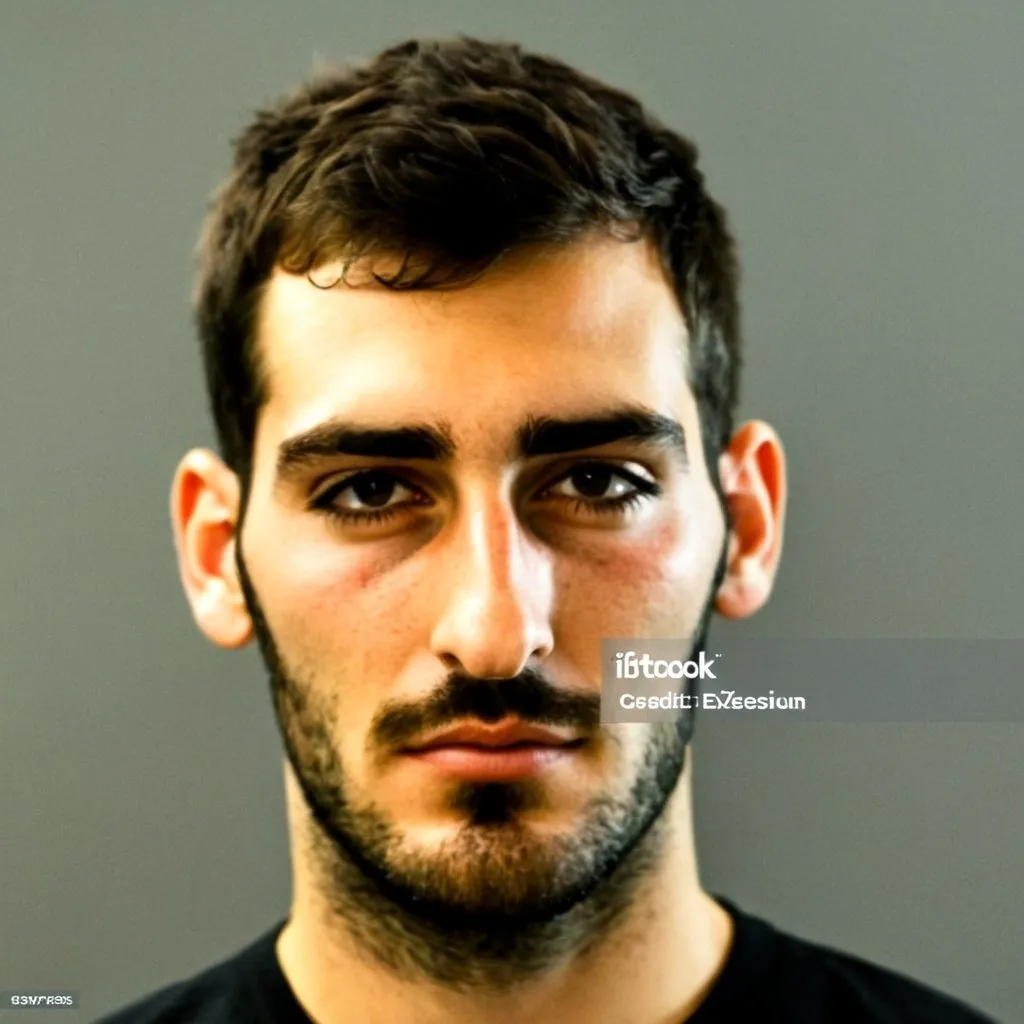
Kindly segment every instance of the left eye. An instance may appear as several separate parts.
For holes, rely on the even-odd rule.
[[[616,471],[613,467],[602,464],[594,464],[575,468],[564,476],[550,489],[550,493],[559,493],[563,497],[595,501],[613,501],[638,492],[638,488],[623,474]],[[576,493],[559,492],[558,488],[570,482]]]

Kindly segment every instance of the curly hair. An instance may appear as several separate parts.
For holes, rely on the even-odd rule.
[[[696,399],[709,470],[716,479],[716,457],[731,436],[740,365],[739,267],[725,212],[705,191],[696,145],[657,121],[635,98],[549,56],[530,53],[515,43],[483,41],[463,35],[449,39],[413,39],[386,49],[370,60],[326,68],[256,115],[234,140],[234,167],[210,199],[198,247],[193,302],[210,405],[222,458],[241,477],[243,494],[248,494],[257,417],[269,394],[255,339],[259,302],[275,266],[300,275],[340,260],[345,270],[362,257],[400,257],[398,272],[375,279],[391,289],[440,288],[470,283],[500,259],[531,244],[568,243],[596,229],[625,241],[646,238],[655,243],[688,328],[688,378]]]

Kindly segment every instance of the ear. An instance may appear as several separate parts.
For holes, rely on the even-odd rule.
[[[777,434],[768,424],[761,421],[749,421],[738,429],[719,459],[719,476],[731,518],[725,575],[716,595],[715,608],[723,617],[738,619],[752,615],[766,603],[771,593],[781,554],[787,490],[784,452]]]
[[[235,562],[236,527],[240,503],[240,490],[237,476],[209,449],[193,449],[184,456],[177,467],[170,494],[170,513],[180,575],[196,624],[212,642],[224,648],[239,648],[252,638],[252,625],[238,577]]]

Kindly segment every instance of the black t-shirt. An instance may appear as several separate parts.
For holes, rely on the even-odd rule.
[[[913,980],[860,959],[781,932],[768,923],[738,909],[731,901],[715,896],[733,917],[735,928],[733,944],[723,969],[706,998],[684,1024],[939,1024],[995,1024],[988,1017]],[[275,941],[286,921],[282,921],[240,953],[186,981],[168,986],[95,1024],[311,1024],[282,973],[275,952]]]

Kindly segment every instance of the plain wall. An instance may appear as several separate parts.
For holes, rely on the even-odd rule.
[[[220,652],[195,629],[178,580],[167,510],[171,473],[186,448],[213,443],[188,303],[192,253],[206,197],[229,166],[228,142],[255,108],[305,77],[317,57],[344,61],[417,34],[499,36],[554,54],[633,92],[699,145],[711,192],[728,208],[743,258],[746,359],[741,414],[769,419],[785,440],[792,483],[785,550],[775,598],[761,615],[733,629],[764,637],[1020,637],[1023,605],[1021,552],[1024,211],[1024,4],[1006,2],[607,2],[427,3],[63,3],[0,4],[0,295],[4,332],[0,356],[0,581],[0,988],[63,987],[80,992],[82,1021],[231,953],[286,913],[290,890],[278,740],[258,651]],[[745,724],[704,717],[695,742],[698,846],[705,884],[785,928],[915,975],[1008,1021],[1024,1020],[1021,724]]]

